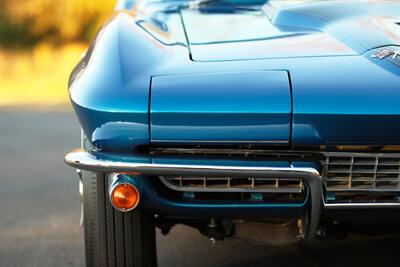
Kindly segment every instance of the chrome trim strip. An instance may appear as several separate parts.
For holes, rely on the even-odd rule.
[[[316,169],[307,167],[260,167],[207,165],[166,164],[152,163],[142,163],[122,161],[113,161],[98,157],[93,154],[79,150],[75,150],[65,155],[65,162],[74,168],[98,172],[138,172],[144,174],[149,174],[166,175],[170,174],[175,175],[187,175],[196,174],[221,175],[225,176],[227,175],[248,176],[266,178],[279,176],[281,178],[300,178],[304,176],[318,177],[320,181],[320,174]]]
[[[190,143],[232,143],[249,144],[253,143],[260,144],[258,143],[275,144],[287,144],[290,142],[286,140],[170,140],[156,139],[152,139],[151,142],[160,143],[180,143],[178,144],[185,143],[185,144]]]
[[[328,209],[341,208],[390,208],[390,207],[394,208],[398,208],[400,207],[400,203],[324,203],[324,207]]]
[[[322,152],[323,155],[328,156],[347,157],[371,157],[369,158],[376,157],[389,157],[387,158],[396,157],[400,157],[400,153],[396,152],[392,152],[388,151],[384,153],[380,152],[348,152],[342,151],[344,152],[338,151],[334,152]]]
[[[364,193],[374,194],[395,193],[399,194],[399,190],[389,189],[378,189],[374,188],[368,189],[359,188],[361,189],[356,188],[346,189],[342,188],[344,189],[331,189],[327,190],[328,192],[333,193],[347,193],[351,194]]]

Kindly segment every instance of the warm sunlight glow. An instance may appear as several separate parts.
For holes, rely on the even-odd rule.
[[[112,15],[115,4],[115,0],[93,1],[73,1],[31,0],[20,1],[10,0],[3,0],[0,4],[0,103],[0,107],[11,106],[33,106],[37,107],[50,106],[68,106],[68,93],[67,86],[69,75],[73,68],[78,62],[81,55],[85,50],[96,31],[107,18]]]

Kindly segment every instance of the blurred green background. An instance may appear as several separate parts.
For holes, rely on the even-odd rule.
[[[46,107],[68,105],[67,83],[69,74],[97,30],[113,12],[115,0],[0,0],[0,107],[15,106]]]

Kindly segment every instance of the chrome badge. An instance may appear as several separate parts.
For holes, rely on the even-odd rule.
[[[376,58],[382,59],[386,58],[390,56],[393,60],[394,59],[399,56],[400,58],[400,49],[395,49],[397,50],[390,48],[383,48],[372,54],[371,57]]]

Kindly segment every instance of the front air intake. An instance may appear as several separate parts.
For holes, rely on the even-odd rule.
[[[225,177],[181,176],[163,176],[159,178],[169,188],[177,191],[196,192],[251,192],[274,193],[302,193],[304,189],[304,185],[301,179],[289,179],[267,178],[252,177],[248,178],[238,177]]]
[[[379,154],[335,153],[331,154],[327,153],[326,159],[323,163],[324,167],[324,172],[323,177],[328,191],[347,191],[351,190],[372,191],[400,191],[400,155],[396,154]]]

